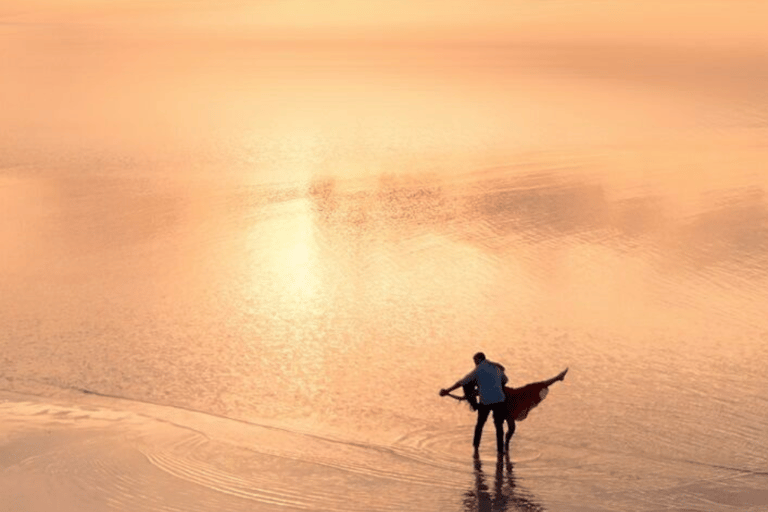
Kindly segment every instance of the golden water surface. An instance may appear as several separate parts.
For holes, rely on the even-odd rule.
[[[178,14],[174,6],[107,8],[93,2],[37,2],[0,10],[0,388],[45,396],[76,389],[340,439],[337,448],[307,446],[296,458],[363,474],[341,486],[368,510],[678,510],[750,510],[765,503],[768,426],[768,57],[758,3],[702,2],[699,21],[676,32],[673,25],[697,2],[671,2],[659,16],[648,10],[600,12],[600,2],[566,3],[464,17],[455,5],[436,17],[414,8],[396,16],[374,1],[366,16],[341,1],[335,14],[274,9],[238,16],[240,3]],[[513,385],[547,378],[570,366],[568,377],[517,430],[515,468],[470,459],[471,413],[436,394],[471,369],[471,355],[479,349],[505,365]],[[353,505],[306,492],[307,508],[344,510]],[[718,485],[741,478],[735,500],[723,501]],[[320,475],[301,484],[328,489]],[[170,458],[152,461],[171,472]],[[277,480],[265,487],[282,493]]]

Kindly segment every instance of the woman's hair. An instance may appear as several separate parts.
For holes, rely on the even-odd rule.
[[[464,395],[469,405],[472,410],[477,410],[478,406],[477,395],[477,391],[474,383],[468,383],[463,386]]]

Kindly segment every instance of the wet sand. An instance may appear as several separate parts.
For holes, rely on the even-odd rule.
[[[197,412],[95,396],[48,399],[5,392],[0,399],[0,419],[4,429],[0,444],[2,511],[29,512],[90,510],[94,511],[327,510],[391,510],[608,511],[612,510],[663,511],[759,511],[768,503],[768,473],[689,463],[679,471],[671,467],[672,461],[556,445],[516,438],[511,456],[498,459],[486,449],[475,459],[466,445],[449,433],[411,433],[417,444],[402,439],[392,444],[355,442],[328,435],[238,421]],[[466,434],[472,425],[464,425],[461,434]]]

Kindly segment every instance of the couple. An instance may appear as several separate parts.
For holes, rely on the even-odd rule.
[[[529,384],[520,388],[509,388],[504,386],[508,381],[502,365],[489,361],[481,351],[473,356],[476,368],[449,388],[440,390],[440,396],[451,396],[460,400],[467,399],[478,414],[473,443],[476,452],[479,448],[483,427],[490,413],[493,412],[493,419],[496,430],[497,448],[499,455],[509,448],[509,442],[515,430],[515,420],[524,420],[531,409],[537,406],[547,395],[547,388],[553,383],[564,379],[567,369],[555,377],[546,381]],[[465,396],[461,397],[450,395],[450,392],[460,387],[464,388]],[[506,420],[509,425],[505,443],[503,425]],[[479,404],[474,399],[474,394],[479,394]]]

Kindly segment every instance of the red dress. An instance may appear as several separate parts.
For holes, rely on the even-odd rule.
[[[504,387],[508,411],[508,419],[516,421],[521,421],[525,419],[530,411],[541,403],[547,395],[549,386],[558,381],[562,381],[568,371],[567,367],[563,372],[552,378],[545,381],[537,382],[528,384],[519,388]]]
[[[527,418],[528,413],[542,402],[547,395],[549,386],[558,381],[562,381],[568,371],[567,367],[563,372],[552,378],[545,381],[537,382],[528,384],[519,388],[512,388],[504,386],[504,390],[506,397],[505,403],[508,409],[508,420],[521,421]],[[460,400],[469,400],[470,406],[474,409],[478,408],[476,399],[477,391],[473,387],[465,386],[464,388],[465,396],[461,397],[453,395],[449,395]]]
[[[506,402],[509,412],[510,418],[516,421],[521,421],[525,419],[530,411],[541,403],[548,394],[548,386],[552,383],[548,382],[539,382],[530,384],[517,388],[504,387],[504,391],[506,396]]]

